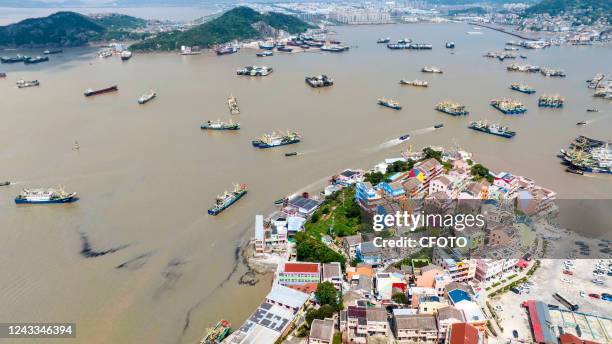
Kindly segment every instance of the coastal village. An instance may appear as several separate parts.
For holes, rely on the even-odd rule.
[[[609,343],[612,339],[612,318],[596,314],[579,313],[577,304],[546,286],[538,293],[533,277],[539,278],[539,270],[547,270],[551,260],[541,259],[556,240],[567,237],[550,220],[558,211],[555,192],[539,185],[527,177],[514,175],[508,172],[493,173],[473,161],[470,153],[459,150],[427,147],[421,151],[404,150],[400,157],[385,160],[369,171],[346,170],[334,175],[319,197],[305,193],[293,195],[278,201],[278,210],[266,217],[258,214],[255,219],[254,236],[249,249],[250,265],[260,271],[267,269],[274,274],[274,281],[266,298],[246,321],[225,339],[224,343],[437,343],[466,344],[520,342],[539,343]],[[374,243],[376,237],[393,238],[406,235],[418,239],[429,230],[402,233],[400,228],[389,227],[376,231],[361,220],[376,214],[388,214],[403,211],[415,212],[427,206],[446,209],[452,199],[462,201],[479,201],[477,207],[486,217],[486,231],[461,232],[446,227],[457,235],[466,235],[472,247],[487,241],[486,254],[464,255],[459,249],[446,247],[415,248],[397,247],[380,247]],[[588,299],[600,303],[603,311],[611,295],[604,292],[600,294],[589,293]],[[576,262],[570,258],[564,262],[562,281],[574,274]],[[525,298],[523,302],[513,302],[512,316],[506,315],[503,303],[518,296]],[[600,260],[597,265],[607,270],[611,260]],[[430,233],[439,233],[445,228],[433,228]]]

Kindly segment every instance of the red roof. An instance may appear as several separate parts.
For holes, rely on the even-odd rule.
[[[319,271],[319,264],[317,263],[285,263],[284,272],[289,273],[318,273]]]
[[[559,336],[559,340],[560,344],[597,344],[596,342],[585,340],[583,340],[572,334],[566,333]]]
[[[302,292],[308,294],[310,294],[316,291],[318,284],[316,283],[306,283],[302,285],[289,285],[288,287]]]
[[[520,259],[518,263],[517,261],[516,267],[517,266],[521,268],[526,268],[529,264],[529,262],[523,259]]]
[[[455,323],[451,325],[451,334],[449,344],[478,344],[478,340],[479,338],[478,334],[478,330],[473,326],[467,323]]]

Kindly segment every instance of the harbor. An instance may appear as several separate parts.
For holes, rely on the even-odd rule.
[[[121,64],[119,58],[96,59],[96,51],[66,49],[60,58],[72,61],[61,64],[59,58],[27,69],[23,64],[2,65],[8,79],[0,81],[0,88],[6,96],[6,106],[21,110],[1,115],[6,124],[0,130],[0,156],[4,164],[0,180],[11,180],[17,184],[1,188],[2,228],[22,227],[47,229],[29,232],[9,230],[1,249],[11,256],[8,271],[14,278],[2,287],[10,299],[1,299],[6,312],[25,318],[24,307],[36,307],[41,317],[79,318],[80,333],[96,342],[197,342],[206,328],[225,318],[235,327],[243,323],[270,290],[270,276],[262,275],[254,286],[239,284],[246,270],[235,250],[252,235],[253,215],[270,213],[273,201],[296,190],[312,189],[320,180],[346,167],[368,168],[390,154],[384,143],[410,133],[402,148],[432,144],[450,146],[454,140],[495,171],[510,170],[535,179],[559,193],[559,197],[607,197],[611,191],[608,176],[583,177],[568,173],[554,155],[579,133],[605,140],[611,131],[610,102],[592,97],[594,91],[586,87],[585,80],[606,69],[607,49],[597,59],[580,49],[555,47],[530,55],[529,63],[562,68],[568,73],[564,80],[530,74],[506,73],[498,61],[481,61],[483,52],[502,49],[506,35],[491,32],[471,36],[461,24],[336,27],[338,40],[359,46],[342,54],[323,53],[277,54],[265,60],[275,71],[266,78],[237,78],[235,69],[263,62],[247,49],[220,58],[210,51],[193,57],[167,53],[137,54],[127,63]],[[435,104],[443,99],[456,99],[468,107],[474,119],[486,117],[519,133],[513,140],[505,140],[467,130],[468,118],[447,116],[432,109]],[[13,200],[23,187],[61,185],[82,195],[81,201],[55,207],[16,207]],[[457,43],[454,56],[442,48],[405,57],[376,44],[377,38],[408,36],[440,46],[450,39]],[[239,98],[241,130],[235,133],[201,132],[197,127],[208,119],[229,117],[227,99],[229,93]],[[568,99],[564,108],[553,111],[537,108],[537,98],[511,91],[507,86],[516,81],[527,82],[541,92],[558,92]],[[251,140],[275,129],[299,131],[305,139],[297,145],[265,150],[251,149]],[[217,216],[206,215],[216,196],[236,180],[249,184],[249,194]],[[530,109],[527,117],[505,117],[490,106],[489,99],[513,96]],[[304,77],[326,71],[336,82],[332,89],[318,92],[304,85]],[[117,84],[121,90],[111,95],[83,99],[83,89]],[[431,85],[422,92],[398,86],[399,78],[417,76]],[[376,105],[376,98],[383,95],[402,103],[404,110],[397,113]],[[128,245],[124,248],[95,258],[82,257],[82,231],[95,254]],[[135,100],[151,86],[161,96],[145,106],[139,106]],[[41,87],[18,92],[14,79],[41,80]],[[44,305],[43,285],[67,306]],[[443,75],[420,74],[424,65],[436,65],[445,70]],[[27,274],[32,259],[48,262],[49,266]],[[601,116],[598,124],[577,128],[575,122]],[[112,322],[129,321],[131,328],[112,327]],[[385,63],[368,68],[371,59],[384,59]],[[477,70],[465,70],[462,66],[483,63]],[[601,112],[587,115],[585,108],[597,107]],[[208,84],[192,75],[202,75],[215,82]],[[445,127],[439,131],[430,128],[441,121]],[[48,140],[48,128],[52,128],[57,138]],[[71,149],[75,139],[81,145],[77,153]],[[66,278],[66,270],[83,279]],[[284,154],[299,151],[297,157],[287,158]],[[348,130],[353,134],[339,137],[338,132]],[[106,304],[126,305],[119,310]],[[374,87],[369,80],[384,80]],[[28,253],[17,248],[28,244]],[[41,105],[49,115],[40,116]]]

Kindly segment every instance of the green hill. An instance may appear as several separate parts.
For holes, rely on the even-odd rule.
[[[612,24],[612,0],[544,0],[539,3],[527,9],[524,14],[527,17],[539,14],[548,14],[552,16],[567,14],[574,12],[578,13],[581,16],[590,20],[596,20],[603,17],[607,22]]]
[[[86,44],[90,40],[95,37],[100,37],[107,29],[86,16],[72,12],[58,12],[47,17],[27,19],[17,23],[0,27],[0,46],[28,46],[47,45],[74,46]]]
[[[174,50],[183,45],[192,46],[196,45],[205,48],[235,40],[259,38],[272,35],[275,30],[282,30],[293,34],[306,31],[310,26],[296,17],[273,12],[263,14],[247,7],[237,7],[214,19],[185,31],[175,31],[167,33],[163,33],[132,45],[129,49],[136,50]]]
[[[52,14],[46,17],[26,19],[17,23],[4,26],[0,26],[0,46],[14,47],[35,46],[79,46],[95,40],[124,39],[131,36],[130,30],[146,26],[146,21],[142,19],[120,14],[107,14],[98,16],[94,18],[73,12],[62,11]]]

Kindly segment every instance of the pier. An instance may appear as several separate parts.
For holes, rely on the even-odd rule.
[[[524,40],[535,41],[541,40],[538,38],[528,37],[518,33],[514,32],[508,31],[500,27],[493,26],[479,23],[468,23],[471,25],[487,28],[493,30],[517,37]]]

